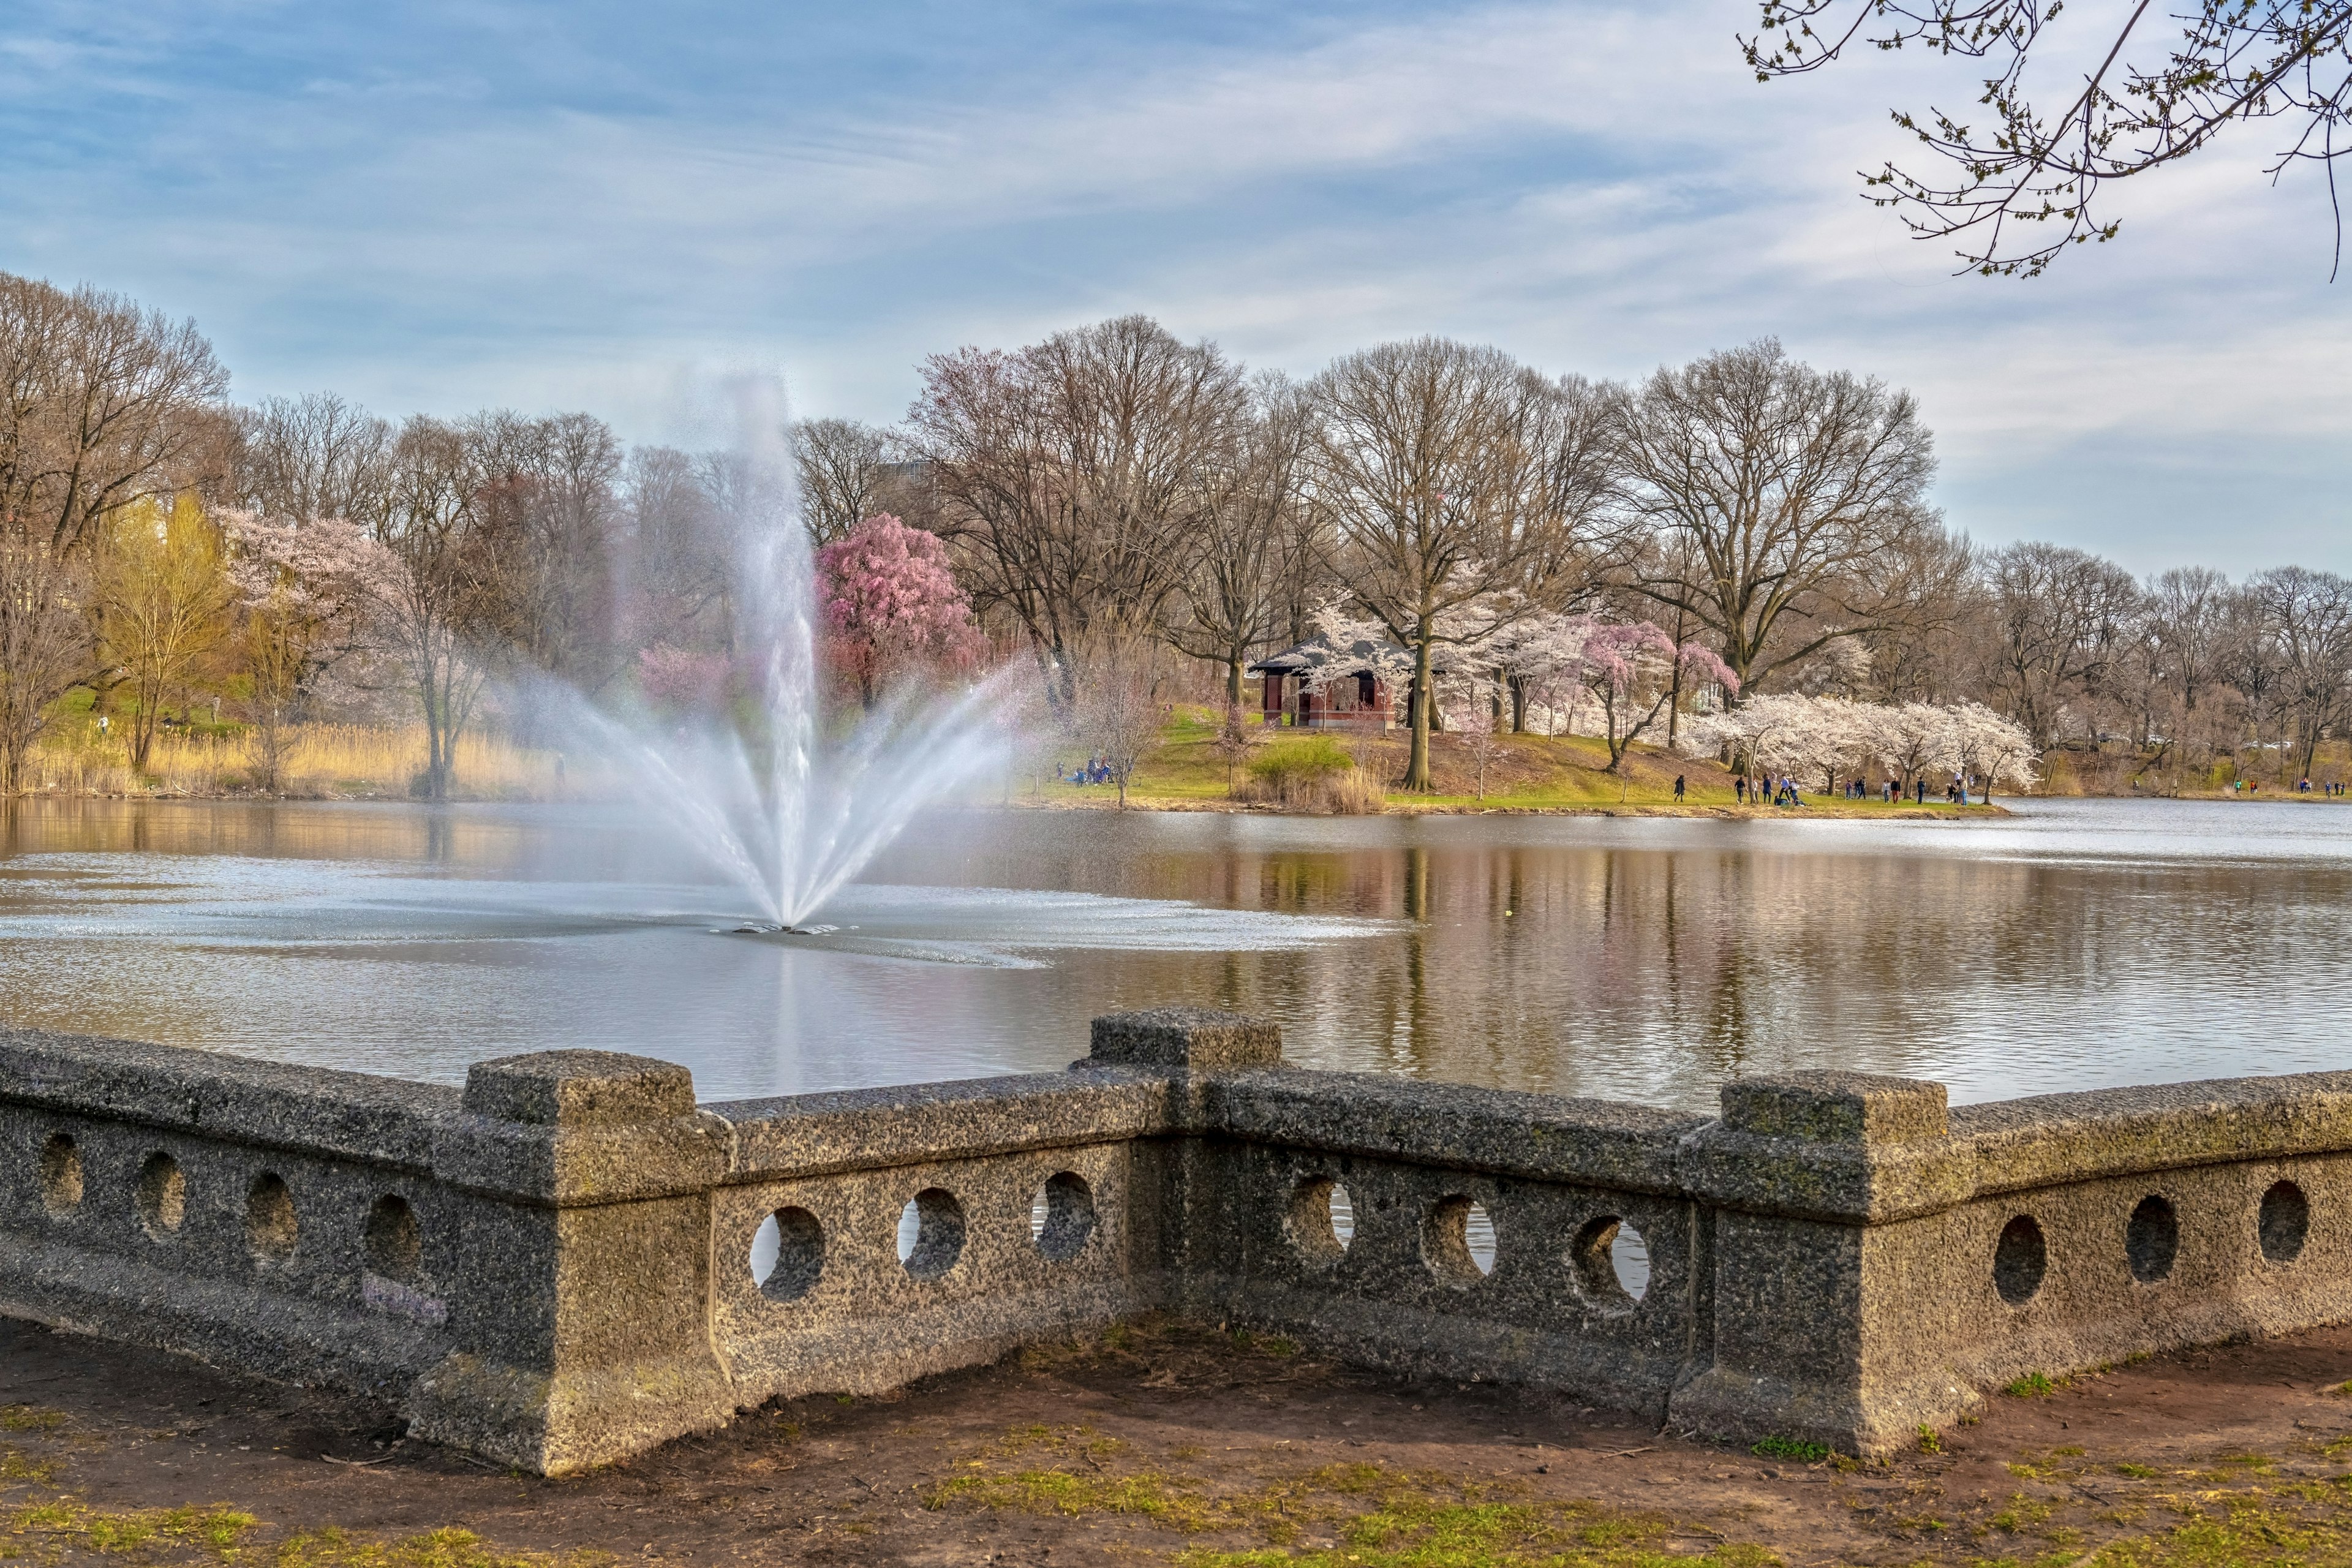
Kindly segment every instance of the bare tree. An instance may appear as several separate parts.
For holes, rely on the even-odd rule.
[[[388,472],[394,437],[390,424],[332,393],[314,393],[297,399],[276,397],[240,412],[238,446],[231,482],[235,504],[265,519],[299,524],[323,519],[339,519],[370,530],[378,524],[391,491]]]
[[[43,542],[0,537],[0,792],[14,795],[24,788],[31,750],[50,721],[55,702],[90,670],[92,652],[88,620],[79,605],[87,588],[83,574]]]
[[[822,546],[845,537],[862,521],[886,509],[881,497],[893,475],[886,432],[848,419],[826,418],[796,423],[792,431],[803,518],[814,545]]]
[[[476,447],[457,426],[420,416],[404,424],[395,443],[392,468],[392,499],[378,537],[387,548],[365,583],[370,609],[385,652],[417,700],[427,732],[428,754],[424,793],[432,801],[446,799],[453,782],[456,742],[471,721],[483,687],[484,670],[469,652],[467,632],[479,618],[482,592],[472,536],[485,479]]]
[[[1663,368],[1613,402],[1620,505],[1629,518],[1662,535],[1669,548],[1635,561],[1631,585],[1661,605],[1682,611],[1714,636],[1743,693],[1837,638],[1864,637],[1892,624],[1915,599],[1902,573],[1885,570],[1925,533],[1941,531],[1923,500],[1933,469],[1932,441],[1909,395],[1844,373],[1822,373],[1788,359],[1775,340],[1705,356],[1681,370]]]
[[[614,562],[614,589],[625,643],[636,647],[662,641],[726,644],[730,641],[730,562],[719,503],[707,481],[713,466],[670,447],[640,447],[631,451],[619,485],[625,544]]]
[[[927,361],[922,393],[909,412],[908,435],[940,503],[940,528],[956,542],[979,610],[1009,617],[1026,634],[1058,710],[1074,709],[1087,662],[1137,627],[1160,624],[1184,581],[1213,501],[1200,476],[1228,463],[1248,405],[1242,373],[1211,343],[1182,344],[1149,318],[1131,316],[1059,334],[1014,354],[969,349]]]
[[[2275,628],[2261,602],[2251,592],[2241,590],[2231,595],[2224,607],[2224,625],[2218,650],[2216,669],[2242,700],[2247,731],[2240,739],[2249,741],[2259,752],[2266,732],[2276,732],[2283,752],[2285,733],[2284,696],[2288,685],[2286,667]]]
[[[614,546],[624,531],[617,482],[624,466],[620,444],[601,419],[581,413],[531,420],[503,411],[475,416],[461,426],[480,485],[469,502],[465,556],[470,588],[467,630],[479,656],[516,670],[544,671],[592,693],[608,683],[630,657],[614,616]]]
[[[2334,202],[2336,137],[2352,111],[2352,5],[2344,0],[2194,0],[2168,18],[2179,30],[2166,39],[2146,0],[2122,7],[2111,38],[2091,38],[2093,66],[2053,113],[2036,104],[2024,84],[2029,63],[2063,7],[2047,0],[1762,0],[1762,32],[1742,44],[1759,80],[1822,68],[1858,41],[1877,51],[1903,48],[1995,61],[1976,101],[1990,112],[1963,122],[1940,110],[1893,116],[1948,168],[1922,178],[1888,163],[1864,180],[1873,203],[1896,208],[1916,237],[1959,237],[1964,268],[1988,274],[2037,276],[2070,246],[2114,238],[2120,223],[2100,216],[2105,186],[2156,171],[2198,152],[2231,123],[2286,118],[2292,133],[2265,167],[2273,178],[2295,164],[2320,163]],[[2336,255],[2341,256],[2342,226],[2337,208]]]
[[[211,456],[222,437],[220,404],[227,375],[192,321],[174,322],[122,297],[84,288],[68,294],[40,282],[0,273],[0,520],[10,531],[70,552],[93,542],[106,521],[152,489],[195,479],[189,466]]]
[[[1990,679],[2011,716],[2023,725],[2037,746],[2045,749],[2059,739],[2062,714],[2071,703],[2084,706],[2085,717],[2128,647],[2143,603],[2138,584],[2121,566],[2081,551],[2031,541],[2007,547],[1988,558],[1988,576],[1993,602],[1995,644]]]
[[[2260,573],[2247,582],[2246,592],[2257,606],[2280,654],[2286,710],[2293,715],[2300,760],[2299,773],[2309,773],[2322,733],[2340,720],[2352,678],[2352,584],[2336,574],[2291,566]],[[2286,776],[2286,735],[2281,731],[2281,777]]]
[[[1118,808],[1125,809],[1131,776],[1160,732],[1164,706],[1160,694],[1164,679],[1151,639],[1138,634],[1109,637],[1098,651],[1097,668],[1079,700],[1077,733],[1109,773],[1117,789]]]
[[[1316,416],[1312,458],[1314,493],[1332,519],[1335,572],[1353,597],[1413,657],[1410,751],[1404,789],[1429,791],[1436,649],[1474,641],[1536,607],[1538,593],[1576,560],[1576,497],[1584,487],[1584,469],[1562,461],[1571,403],[1565,389],[1495,349],[1424,337],[1343,356],[1311,383]]]
[[[1253,388],[1255,409],[1225,462],[1202,473],[1202,483],[1210,489],[1190,571],[1182,585],[1181,608],[1167,627],[1171,643],[1183,653],[1223,666],[1228,730],[1240,708],[1244,670],[1251,652],[1276,632],[1287,589],[1303,573],[1298,556],[1312,546],[1314,525],[1301,517],[1314,510],[1303,484],[1302,468],[1311,420],[1304,390],[1276,374],[1260,378]]]

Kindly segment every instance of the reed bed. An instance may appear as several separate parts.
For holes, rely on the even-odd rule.
[[[144,772],[133,772],[123,738],[83,731],[35,748],[24,784],[26,794],[208,796],[253,793],[258,776],[257,739],[249,732],[210,733],[167,731],[156,737]],[[406,798],[421,793],[428,744],[423,726],[394,727],[343,723],[294,725],[278,794],[307,798]],[[452,795],[463,799],[548,799],[571,793],[562,760],[556,752],[520,746],[503,735],[472,731],[458,737]]]

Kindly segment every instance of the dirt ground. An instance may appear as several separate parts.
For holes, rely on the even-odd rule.
[[[1638,1418],[1495,1386],[1421,1384],[1333,1367],[1273,1342],[1160,1322],[925,1382],[885,1400],[816,1397],[767,1406],[717,1432],[583,1478],[551,1481],[509,1473],[404,1438],[394,1412],[362,1400],[226,1376],[189,1363],[0,1320],[0,1560],[252,1563],[289,1568],[474,1568],[542,1562],[1124,1565],[1436,1568],[2014,1563],[2061,1565],[2352,1563],[2352,1328],[2157,1359],[1992,1397],[1979,1423],[1922,1436],[1921,1449],[1885,1466],[1676,1439]]]

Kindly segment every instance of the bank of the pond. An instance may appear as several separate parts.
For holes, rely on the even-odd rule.
[[[1142,754],[1124,791],[1124,805],[1162,811],[1539,815],[1621,816],[1948,818],[2002,815],[2000,806],[1847,797],[1818,777],[1796,780],[1803,805],[1792,807],[1749,805],[1729,770],[1714,761],[1645,744],[1630,745],[1613,763],[1606,742],[1597,737],[1503,734],[1481,738],[1442,732],[1431,737],[1431,791],[1407,793],[1399,788],[1407,768],[1410,738],[1402,731],[1351,733],[1252,729],[1246,746],[1229,742],[1210,710],[1173,709],[1156,743]],[[1034,807],[1117,807],[1122,793],[1110,784],[1071,784],[1066,776],[1088,759],[1064,746],[1049,770],[1034,770],[1009,803]],[[1353,788],[1318,790],[1316,779],[1354,774]]]
[[[2351,1329],[2158,1358],[1993,1399],[1978,1425],[1921,1435],[1914,1451],[1885,1466],[1856,1467],[1787,1443],[1739,1447],[1684,1441],[1644,1420],[1490,1386],[1415,1383],[1313,1363],[1285,1343],[1162,1322],[926,1382],[883,1400],[818,1397],[780,1404],[610,1469],[554,1482],[503,1472],[406,1439],[396,1411],[362,1400],[226,1377],[194,1363],[0,1320],[0,1558],[319,1568],[582,1568],[615,1563],[1171,1564],[1171,1568],[1829,1568],[1839,1565],[2042,1563],[2084,1568],[2221,1568],[2221,1564],[2352,1563]]]
[[[2011,816],[2001,804],[1972,803],[1965,808],[1939,803],[1919,805],[1809,798],[1799,807],[1621,803],[1610,805],[1548,805],[1502,799],[1486,800],[1387,795],[1377,807],[1381,815],[1519,816],[1565,816],[1766,820],[1841,819],[1955,821]],[[1103,786],[1014,798],[1007,804],[1019,810],[1109,810],[1271,815],[1318,815],[1276,804],[1235,800],[1153,796],[1131,791],[1123,805],[1114,789]]]

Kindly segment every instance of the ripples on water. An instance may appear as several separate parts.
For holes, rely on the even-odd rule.
[[[2339,1019],[2351,1001],[2352,811],[2315,803],[2042,802],[1990,824],[1483,817],[1331,819],[1060,812],[958,812],[928,818],[820,918],[838,929],[819,938],[713,935],[746,916],[720,888],[677,885],[619,814],[587,808],[37,802],[13,808],[0,859],[0,1017],[457,1082],[477,1058],[563,1044],[639,1050],[688,1063],[710,1099],[1058,1067],[1083,1051],[1087,1019],[1112,1008],[1189,1000],[1280,1017],[1296,1061],[1711,1109],[1715,1083],[1729,1073],[1835,1064],[1942,1078],[1962,1100],[2109,1083],[2343,1067]]]

